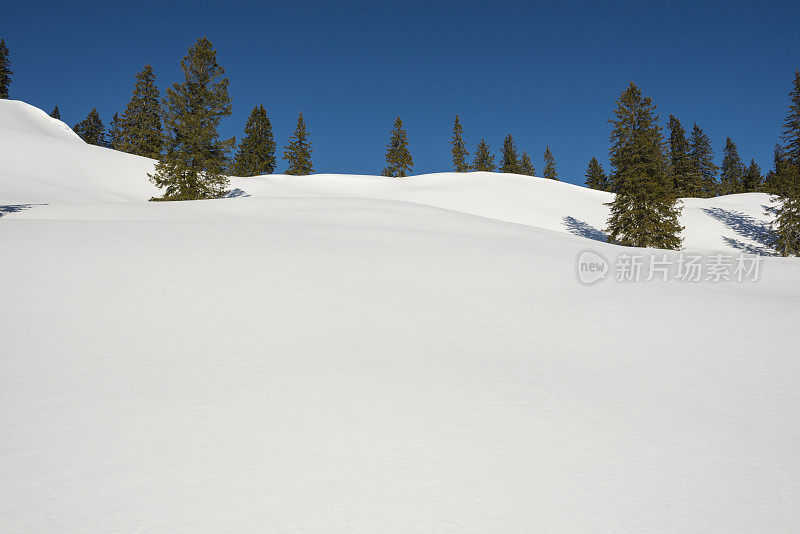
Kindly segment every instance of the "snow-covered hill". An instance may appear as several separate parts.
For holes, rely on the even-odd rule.
[[[649,253],[593,241],[605,221],[606,194],[539,179],[493,174],[435,174],[399,180],[362,176],[233,178],[241,196],[202,202],[148,203],[151,161],[85,145],[33,107],[0,100],[0,296],[0,522],[3,532],[421,532],[793,532],[800,522],[800,360],[797,356],[800,261],[764,257],[757,282],[662,281],[579,283],[575,261],[586,248],[608,259]],[[687,247],[735,253],[760,246],[763,195],[738,195],[708,200],[686,199]],[[675,263],[682,253],[659,253]]]

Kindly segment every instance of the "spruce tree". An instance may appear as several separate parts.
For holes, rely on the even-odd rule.
[[[784,122],[784,131],[781,139],[784,141],[783,150],[791,165],[800,165],[800,70],[796,70],[794,74],[793,86],[789,93],[790,99],[787,116]]]
[[[162,105],[165,129],[164,150],[150,178],[157,187],[164,190],[163,196],[151,200],[187,200],[217,198],[225,195],[229,181],[223,174],[227,161],[227,155],[236,139],[220,140],[218,130],[222,118],[231,115],[231,99],[228,93],[229,80],[225,76],[224,68],[217,62],[216,53],[210,40],[204,36],[188,48],[188,53],[181,61],[184,83],[175,83],[167,89]]]
[[[608,180],[602,166],[593,155],[588,165],[586,173],[586,186],[592,189],[604,191],[608,189]]]
[[[0,39],[0,99],[6,99],[10,98],[10,86],[12,79],[13,72],[11,69],[10,56],[10,52],[4,40],[5,39]]]
[[[154,159],[159,159],[164,143],[164,134],[162,126],[160,98],[154,71],[151,65],[146,64],[141,71],[135,75],[136,80],[131,98],[120,120],[121,137],[118,149],[134,154]]]
[[[778,143],[774,144],[773,163],[773,168],[768,172],[763,181],[763,190],[768,193],[774,193],[777,188],[777,179],[782,173],[783,169],[787,163],[787,159],[782,146]]]
[[[793,86],[789,93],[790,103],[781,138],[786,144],[782,147],[776,147],[774,175],[769,186],[769,191],[772,195],[773,206],[771,210],[775,216],[772,225],[772,245],[783,256],[795,255],[800,257],[800,72],[795,71]]]
[[[407,134],[403,127],[402,119],[398,116],[395,120],[393,129],[386,147],[386,154],[385,156],[387,165],[382,172],[382,176],[399,177],[405,177],[413,169],[413,162],[411,154],[409,150],[409,142]]]
[[[253,176],[274,173],[276,166],[276,144],[274,140],[271,123],[264,106],[260,104],[252,110],[244,129],[244,136],[240,142],[238,151],[236,155],[232,169],[233,174],[237,176]]]
[[[699,197],[711,197],[717,195],[717,188],[716,175],[719,167],[713,162],[714,154],[709,138],[695,122],[690,138],[690,177],[687,190],[683,192],[686,196]]]
[[[452,149],[452,160],[455,172],[467,172],[471,169],[467,161],[469,154],[462,136],[463,132],[459,116],[456,115],[453,128],[453,135],[451,139]]]
[[[760,168],[752,158],[750,164],[745,172],[742,187],[743,192],[756,192],[761,190],[762,182],[762,177]]]
[[[109,128],[108,143],[108,147],[117,150],[121,150],[122,140],[122,129],[120,123],[121,122],[118,113],[115,113],[110,123]]]
[[[617,186],[617,194],[610,204],[611,212],[608,222],[609,241],[624,246],[678,249],[681,245],[679,217],[680,208],[667,172],[662,149],[662,133],[652,99],[644,96],[639,88],[632,81],[616,102],[615,117],[610,120],[612,126],[610,157],[613,181]]]
[[[56,105],[50,114],[50,117],[60,120],[61,120],[60,110],[59,109],[57,105]]]
[[[549,179],[558,180],[558,174],[556,169],[555,160],[551,150],[550,151],[549,144],[546,148],[543,158],[546,166],[543,172],[543,177]]]
[[[670,132],[669,139],[669,169],[675,193],[678,197],[687,197],[699,194],[699,188],[696,192],[692,184],[692,168],[690,160],[689,147],[689,142],[687,141],[685,131],[680,122],[674,115],[670,115],[669,119],[668,128]]]
[[[509,133],[504,139],[501,158],[500,172],[507,173],[513,173],[520,174],[521,171],[516,148],[515,143],[511,135]]]
[[[800,256],[800,165],[789,164],[782,167],[774,180],[771,200],[773,204],[770,210],[774,216],[771,233],[772,245],[778,253],[784,256]]]
[[[475,171],[492,172],[496,171],[495,157],[491,152],[490,146],[486,142],[482,138],[476,149],[475,156],[472,167]]]
[[[289,144],[284,147],[283,157],[290,163],[285,173],[289,175],[308,175],[314,172],[311,154],[313,151],[302,112],[299,115],[296,128],[293,134],[289,139]]]
[[[738,149],[732,139],[728,137],[725,145],[719,185],[720,194],[725,195],[742,192],[742,185],[744,181],[745,168],[738,153]]]
[[[523,151],[523,153],[520,162],[520,173],[529,176],[535,176],[536,171],[534,166],[527,152]]]
[[[73,128],[74,132],[82,138],[86,143],[99,146],[106,146],[105,133],[105,129],[99,114],[94,107],[84,120],[76,124]]]

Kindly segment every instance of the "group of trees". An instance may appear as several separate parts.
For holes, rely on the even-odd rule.
[[[626,246],[680,249],[680,198],[759,191],[772,194],[773,246],[782,255],[800,255],[800,71],[795,71],[789,109],[779,143],[775,145],[773,169],[764,177],[753,159],[745,166],[731,137],[726,138],[721,167],[716,166],[710,139],[695,122],[688,137],[679,119],[671,114],[667,126],[670,135],[665,140],[655,104],[633,82],[620,94],[611,123],[610,171],[607,175],[597,158],[592,156],[586,172],[587,187],[613,192],[607,231],[611,242]],[[231,115],[232,107],[224,68],[219,64],[212,44],[205,36],[190,47],[181,64],[184,80],[167,88],[164,98],[160,97],[153,68],[147,64],[136,76],[132,96],[123,113],[114,115],[107,133],[96,108],[73,128],[86,142],[159,160],[150,179],[164,194],[155,200],[187,200],[219,197],[228,190],[227,172],[242,176],[274,173],[276,166],[276,147],[271,123],[263,104],[255,107],[248,118],[244,135],[233,158],[227,156],[235,145],[235,138],[221,139],[217,129],[222,119]],[[460,118],[456,115],[451,140],[454,171],[496,171],[534,176],[536,171],[528,152],[519,153],[512,135],[505,136],[497,165],[489,144],[482,138],[470,163]],[[409,139],[400,117],[396,118],[386,145],[384,176],[405,177],[414,169]],[[313,174],[312,147],[304,117],[300,112],[295,130],[284,149],[283,158],[288,161],[287,175]],[[9,48],[0,38],[0,98],[9,98],[12,74]],[[544,155],[543,177],[558,180],[554,156],[548,145]],[[60,111],[57,105],[50,115],[60,119]]]
[[[492,172],[499,170],[490,147],[483,138],[477,146],[472,164],[468,163],[469,152],[463,139],[463,128],[461,124],[460,117],[456,114],[451,141],[453,170],[457,172],[481,171]],[[510,173],[534,176],[536,171],[531,159],[527,152],[523,151],[522,156],[518,155],[518,151],[513,137],[509,133],[504,139],[500,159],[499,171],[505,173]],[[548,145],[544,153],[545,169],[542,175],[546,178],[557,180],[558,175],[555,164],[555,159]]]
[[[695,122],[688,138],[685,130],[677,116],[670,115],[667,125],[669,135],[664,146],[664,163],[675,193],[679,197],[710,197],[738,193],[763,191],[764,181],[759,167],[752,158],[749,166],[745,166],[739,155],[737,146],[730,137],[726,138],[721,168],[714,163],[714,152],[709,138]],[[590,160],[586,173],[586,187],[617,193],[617,185],[606,176],[601,164],[594,157]]]

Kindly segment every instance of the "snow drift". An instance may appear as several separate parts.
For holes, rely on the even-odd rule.
[[[0,220],[0,296],[0,406],[0,521],[4,532],[183,531],[434,532],[792,532],[800,522],[800,379],[798,317],[800,266],[796,260],[765,257],[757,283],[578,283],[574,259],[586,247],[608,256],[633,251],[578,236],[598,237],[608,195],[545,180],[488,174],[438,174],[399,180],[357,176],[265,177],[232,180],[247,196],[200,202],[148,203],[145,174],[153,162],[81,144],[38,111],[20,103],[0,101],[0,206],[12,206]],[[710,249],[758,247],[761,195],[686,201],[687,242]]]

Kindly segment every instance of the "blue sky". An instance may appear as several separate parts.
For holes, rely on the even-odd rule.
[[[455,113],[461,114],[470,151],[483,136],[496,150],[506,133],[511,133],[541,171],[545,145],[552,146],[561,179],[581,184],[587,163],[594,154],[605,164],[608,152],[609,119],[618,93],[633,79],[656,102],[664,124],[670,113],[677,115],[688,130],[695,121],[711,136],[719,160],[726,135],[734,138],[744,159],[755,158],[765,171],[771,165],[772,147],[779,135],[794,69],[800,68],[800,2],[778,1],[750,2],[393,2],[164,2],[6,2],[0,11],[0,34],[10,47],[15,75],[10,95],[49,111],[57,104],[70,126],[96,106],[105,122],[129,100],[135,72],[148,62],[155,67],[160,89],[180,79],[179,62],[189,45],[204,34],[212,40],[229,77],[234,113],[223,122],[222,134],[239,137],[252,106],[263,103],[268,109],[279,146],[284,146],[301,109],[309,124],[317,172],[380,173],[384,164],[384,146],[395,115],[401,115],[409,132],[416,173],[450,170],[449,136]]]

